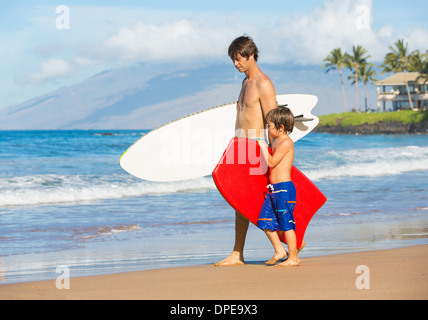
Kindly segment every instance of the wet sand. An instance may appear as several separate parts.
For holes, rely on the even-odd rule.
[[[279,300],[302,299],[413,299],[428,300],[428,244],[404,248],[303,258],[301,267],[289,268],[280,268],[265,266],[263,262],[250,262],[243,266],[225,267],[215,267],[211,265],[163,269],[76,278],[70,278],[70,290],[57,290],[55,280],[0,285],[0,300],[31,299],[56,299],[60,300],[77,299],[81,300],[106,299],[182,300]],[[363,266],[359,273],[355,272],[359,266]]]

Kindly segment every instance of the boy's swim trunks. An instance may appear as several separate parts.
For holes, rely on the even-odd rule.
[[[267,186],[270,188],[270,192],[266,193],[264,202],[259,216],[258,223],[258,228],[276,231],[284,231],[295,230],[295,223],[293,214],[296,203],[296,190],[292,181],[290,181]]]

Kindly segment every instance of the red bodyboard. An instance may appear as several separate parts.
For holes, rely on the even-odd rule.
[[[260,157],[261,151],[259,145],[256,141],[244,138],[234,138],[230,142],[218,164],[214,170],[212,175],[215,183],[219,191],[230,205],[250,221],[257,226],[258,217],[262,206],[269,182],[266,162]],[[297,248],[300,248],[308,225],[313,216],[325,203],[327,199],[315,185],[299,170],[293,166],[291,174],[291,178],[296,187],[297,197],[297,201],[294,212],[296,227]],[[279,232],[280,240],[285,243],[285,233]]]

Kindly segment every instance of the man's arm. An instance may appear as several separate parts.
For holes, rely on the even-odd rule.
[[[275,89],[271,81],[268,78],[258,83],[258,88],[260,100],[260,102],[263,114],[263,121],[265,125],[265,118],[268,112],[277,107],[277,105]],[[269,143],[272,144],[271,138],[269,135]]]
[[[258,88],[260,100],[260,102],[263,112],[263,116],[266,117],[267,113],[271,110],[276,108],[277,106],[276,95],[274,87],[272,83],[269,79],[267,79],[258,83]]]
[[[238,136],[239,133],[238,132],[239,127],[240,129],[239,116],[240,118],[240,113],[239,100],[236,104],[236,110],[237,108],[236,112],[235,127],[235,136]]]
[[[245,82],[245,78],[242,82],[240,96],[239,94],[238,100],[236,103],[236,111],[235,130],[235,135],[236,137],[240,137],[242,133],[241,131],[242,129],[242,124],[240,119],[241,117],[241,98],[243,91],[243,87]]]

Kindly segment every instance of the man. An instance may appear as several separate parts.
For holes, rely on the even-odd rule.
[[[260,69],[257,64],[258,56],[258,51],[257,47],[251,38],[246,36],[242,36],[234,40],[229,47],[229,56],[240,73],[245,73],[246,77],[243,81],[242,86],[237,105],[237,114],[235,128],[237,136],[250,138],[255,140],[264,139],[265,119],[266,114],[271,110],[277,107],[276,96],[275,89],[271,81]],[[249,221],[239,213],[235,212],[235,243],[233,251],[229,257],[215,264],[215,266],[227,266],[244,264],[244,259],[243,252]]]

